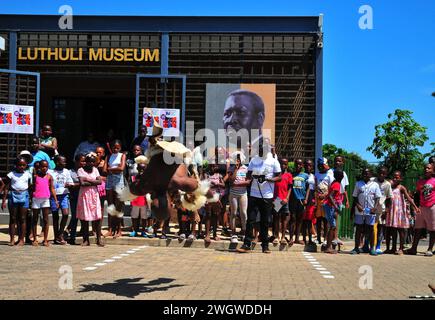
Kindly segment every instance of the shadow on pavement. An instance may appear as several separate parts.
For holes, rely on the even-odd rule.
[[[77,292],[102,292],[115,294],[117,296],[121,296],[129,298],[133,298],[137,296],[142,293],[150,293],[156,291],[166,291],[172,288],[181,287],[185,285],[174,284],[163,286],[158,286],[164,284],[168,284],[176,280],[175,279],[165,278],[160,278],[153,280],[151,280],[146,283],[137,283],[144,278],[127,278],[125,279],[119,279],[112,283],[96,284],[88,284],[80,285],[83,287]]]

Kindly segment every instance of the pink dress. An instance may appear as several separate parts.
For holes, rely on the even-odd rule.
[[[96,221],[101,219],[102,217],[100,200],[98,191],[97,186],[81,186],[79,192],[78,198],[76,215],[79,220],[90,221]],[[87,178],[91,180],[95,180],[100,175],[97,168],[93,168],[92,173],[88,173],[81,167],[77,172],[79,178]]]
[[[395,188],[392,192],[393,195],[391,201],[391,210],[387,213],[386,222],[386,227],[401,228],[410,228],[409,219],[407,213],[406,205],[404,199],[404,197],[399,188]]]

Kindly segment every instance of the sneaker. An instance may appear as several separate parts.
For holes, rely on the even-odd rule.
[[[360,250],[358,248],[354,248],[351,252],[350,250],[350,254],[354,255],[359,254],[360,254]]]
[[[239,253],[248,253],[252,252],[252,249],[249,247],[245,245],[242,245],[241,247],[236,250]]]
[[[186,235],[183,233],[184,234],[180,234],[178,239],[181,241],[184,241],[186,239]]]
[[[129,233],[129,237],[136,237],[137,236],[137,232],[135,231],[133,231]]]
[[[191,241],[197,240],[196,236],[192,234],[191,233],[188,237],[188,240]]]
[[[377,256],[376,250],[370,250],[370,255],[373,256]]]
[[[153,234],[154,232],[153,227],[149,226],[151,227],[148,227],[146,231],[150,234]]]
[[[370,253],[370,251],[369,247],[365,246],[362,248],[362,252],[365,253]]]
[[[231,238],[230,242],[233,243],[237,244],[238,242],[238,237],[235,235],[234,234]]]
[[[379,248],[377,248],[376,251],[377,254],[379,255],[383,254],[383,251]]]
[[[433,252],[429,251],[428,250],[425,254],[426,257],[432,257],[433,256]]]

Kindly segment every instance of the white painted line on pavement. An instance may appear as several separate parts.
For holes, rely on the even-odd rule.
[[[303,253],[303,254],[306,259],[323,277],[324,278],[328,279],[332,279],[336,278],[332,275],[330,274],[332,273],[325,268],[318,262],[316,258],[315,258],[309,254],[305,253]]]
[[[140,250],[149,246],[140,246],[142,247],[132,249],[127,251],[127,253],[123,253],[118,255],[116,255],[109,259],[106,259],[102,262],[95,263],[94,266],[90,267],[87,267],[83,268],[83,270],[88,271],[92,271],[97,269],[97,267],[101,267],[104,266],[109,263],[114,262],[123,258],[129,256],[129,254],[138,252]]]
[[[86,267],[82,269],[85,271],[91,271],[97,269],[97,267]]]

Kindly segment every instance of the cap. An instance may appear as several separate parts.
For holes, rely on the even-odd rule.
[[[325,158],[318,158],[318,162],[317,160],[318,165],[328,165],[328,160]]]
[[[26,161],[28,164],[33,162],[33,157],[31,153],[27,150],[24,150],[20,152],[19,157],[22,157],[27,160]]]

